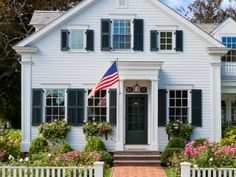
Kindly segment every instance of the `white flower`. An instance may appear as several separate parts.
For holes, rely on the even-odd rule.
[[[11,155],[9,155],[8,159],[10,160],[15,158]]]
[[[48,157],[51,157],[51,154],[48,154]]]
[[[173,127],[176,129],[178,129],[178,126]]]
[[[25,159],[26,162],[30,160],[29,159],[27,156]]]
[[[198,165],[194,165],[194,168],[198,168]]]
[[[212,156],[209,160],[209,161],[213,161],[213,160]]]
[[[23,159],[22,158],[18,161],[23,162]]]

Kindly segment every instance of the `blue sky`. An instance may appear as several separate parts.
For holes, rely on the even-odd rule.
[[[162,1],[170,6],[175,9],[182,7],[185,7],[183,8],[187,9],[188,5],[195,0],[162,0]],[[229,0],[224,0],[222,5],[223,7],[227,7],[230,3]],[[233,3],[234,6],[235,4],[235,2],[231,2]]]

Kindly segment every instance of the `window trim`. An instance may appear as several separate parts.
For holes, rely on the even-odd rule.
[[[170,91],[174,90],[176,90],[174,91],[179,90],[183,91],[186,90],[188,94],[187,100],[188,98],[187,104],[188,102],[188,114],[187,119],[188,123],[192,124],[190,123],[192,123],[192,118],[191,120],[192,114],[192,108],[191,104],[192,106],[191,91],[193,89],[191,89],[187,87],[183,87],[179,88],[173,87],[174,88],[169,88],[165,89],[167,90],[167,109],[166,107],[167,111],[166,109],[167,123],[171,122],[170,121],[169,116],[170,100]]]
[[[131,52],[133,51],[134,43],[133,45],[134,33],[134,28],[133,30],[134,26],[133,21],[134,18],[130,18],[126,17],[125,18],[117,17],[113,17],[115,18],[111,18],[112,25],[111,26],[111,41],[110,39],[112,50],[110,51],[115,52],[119,52],[117,53],[124,52]],[[114,30],[114,21],[117,20],[129,20],[130,22],[130,37],[131,35],[130,41],[131,45],[130,49],[126,49],[114,50],[113,42]]]
[[[106,122],[109,122],[109,100],[110,102],[109,98],[110,100],[109,95],[109,89],[105,89],[106,91]],[[88,122],[88,99],[85,99],[85,117],[84,121],[87,122]],[[86,96],[84,97],[87,97],[90,89],[91,90],[94,88],[85,88],[86,94],[85,92]]]
[[[176,44],[175,40],[176,42],[176,37],[175,30],[157,30],[158,33],[157,38],[159,51],[158,49],[159,54],[160,53],[177,53],[175,49],[176,48]],[[161,47],[161,32],[171,32],[172,34],[172,49],[170,50],[162,50]]]

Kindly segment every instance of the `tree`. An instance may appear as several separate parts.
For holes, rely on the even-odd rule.
[[[29,35],[34,31],[33,27],[28,24],[35,9],[36,10],[59,10],[63,11],[74,6],[82,0],[1,0],[0,3],[0,119],[5,119],[11,121],[14,127],[20,127],[20,107],[21,103],[20,98],[20,77],[20,65],[18,61],[19,57],[11,47],[21,40]]]
[[[188,11],[186,15],[193,23],[221,23],[226,19],[229,17],[235,18],[236,14],[235,9],[231,4],[229,7],[224,8],[222,5],[224,1],[225,0],[196,0],[188,6]],[[233,0],[230,2],[233,3]]]

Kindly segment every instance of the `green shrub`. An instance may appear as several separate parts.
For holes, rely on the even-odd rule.
[[[49,123],[41,124],[39,127],[39,133],[43,135],[42,136],[49,140],[53,142],[63,141],[65,140],[68,133],[70,129],[70,126],[63,120],[59,120],[55,119],[53,122]]]
[[[66,143],[62,143],[64,144],[53,145],[55,146],[50,147],[50,153],[57,154],[65,153],[73,151],[72,147],[68,144]]]
[[[87,143],[84,149],[86,152],[99,151],[101,151],[106,150],[105,146],[102,140],[101,139],[101,138],[94,136],[90,136],[86,138],[87,142]]]
[[[48,143],[46,138],[42,137],[38,137],[34,139],[31,144],[29,151],[29,156],[32,156],[34,154],[38,154],[40,152],[47,152],[49,147],[48,148]]]
[[[202,138],[201,138],[194,140],[195,143],[193,145],[193,147],[197,147],[204,144],[205,141],[206,143],[206,139]]]
[[[168,144],[166,148],[184,148],[186,143],[188,142],[183,138],[179,137],[176,137],[172,139],[168,142]]]
[[[113,161],[113,159],[112,155],[108,152],[103,150],[104,151],[100,151],[97,153],[99,153],[101,157],[101,161],[104,161],[106,164],[111,165]]]
[[[162,163],[168,165],[170,161],[170,160],[174,154],[179,154],[183,152],[184,150],[181,148],[167,148],[163,151],[165,152],[162,152],[161,157],[161,161]]]
[[[221,140],[221,144],[224,145],[231,145],[236,146],[236,126],[232,126],[224,130],[223,135],[223,139]]]

